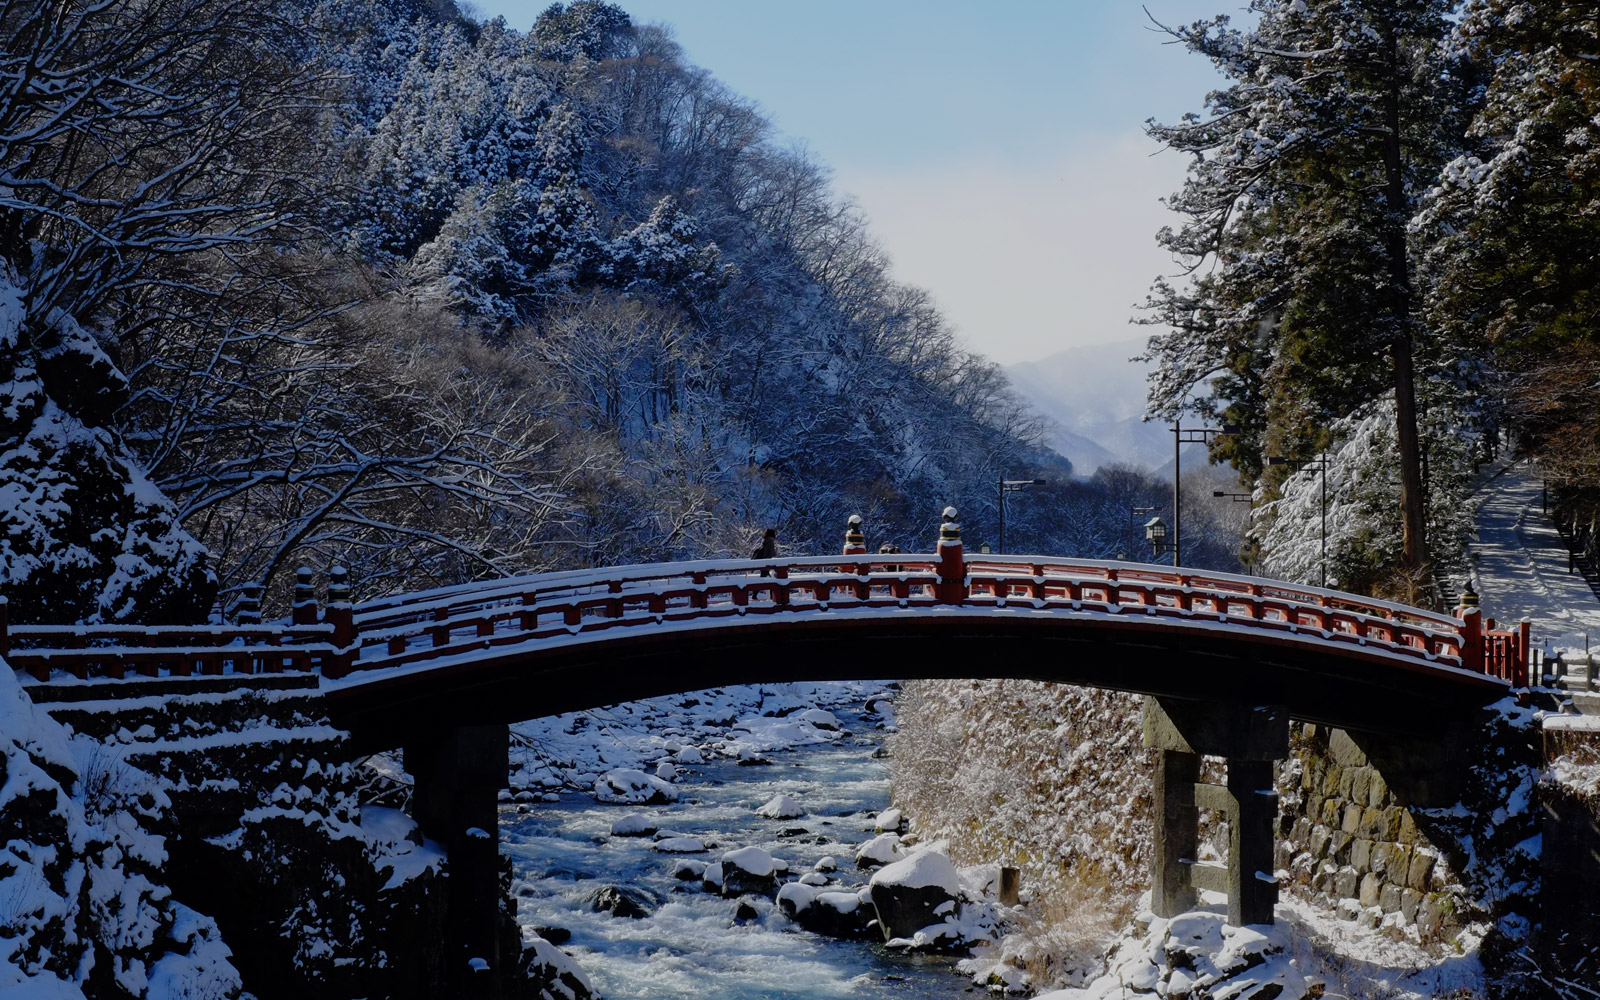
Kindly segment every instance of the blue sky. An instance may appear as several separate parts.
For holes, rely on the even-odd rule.
[[[836,189],[861,203],[902,279],[928,288],[968,345],[1006,363],[1037,359],[1071,346],[1146,335],[1127,321],[1154,276],[1176,270],[1151,237],[1172,218],[1157,202],[1181,183],[1185,163],[1172,153],[1159,154],[1140,128],[1148,117],[1170,119],[1200,107],[1205,93],[1221,82],[1208,65],[1151,31],[1144,9],[1174,24],[1220,13],[1238,13],[1242,0],[1075,0],[985,3],[938,0],[811,0],[781,3],[757,0],[618,0],[638,23],[669,23],[690,60],[762,107],[780,130],[834,170]],[[475,0],[480,16],[504,16],[512,27],[526,29],[548,1]]]

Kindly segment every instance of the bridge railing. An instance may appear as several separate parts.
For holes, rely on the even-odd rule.
[[[325,668],[336,661],[339,651],[332,641],[333,625],[183,626],[152,627],[128,625],[64,626],[19,625],[7,628],[0,622],[0,653],[14,669],[23,670],[40,681],[49,680],[57,669],[78,679],[171,676],[305,672]]]
[[[1355,646],[1416,662],[1464,669],[1522,685],[1527,684],[1528,630],[1504,631],[1478,621],[1476,609],[1464,609],[1459,617],[1331,591],[1256,578],[1143,565],[1035,556],[965,556],[953,511],[948,511],[936,553],[866,553],[854,525],[843,555],[766,560],[720,560],[573,571],[467,584],[351,605],[345,572],[336,566],[329,578],[329,604],[319,613],[308,568],[297,574],[293,624],[177,627],[102,626],[86,627],[20,626],[6,630],[0,602],[0,650],[14,666],[44,680],[57,668],[79,677],[316,670],[332,678],[542,641],[564,641],[627,629],[723,619],[891,609],[1064,612],[1079,615],[1160,617]]]

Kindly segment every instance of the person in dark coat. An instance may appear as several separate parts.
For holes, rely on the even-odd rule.
[[[752,554],[752,559],[769,559],[777,557],[777,530],[769,527],[765,531],[761,542]],[[765,577],[769,575],[769,571],[764,568],[760,570],[760,576]]]

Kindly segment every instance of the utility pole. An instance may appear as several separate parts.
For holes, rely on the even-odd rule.
[[[1020,491],[1029,487],[1046,485],[1046,480],[1040,479],[1009,481],[1005,479],[1002,471],[997,481],[998,506],[999,510],[998,519],[998,553],[1003,554],[1005,550],[1005,493]]]
[[[1181,413],[1174,420],[1172,428],[1174,440],[1173,519],[1171,549],[1173,553],[1173,567],[1179,566],[1181,557],[1181,445],[1185,443],[1197,443],[1208,444],[1214,436],[1238,434],[1238,425],[1226,424],[1219,428],[1202,427],[1185,429],[1181,427]]]

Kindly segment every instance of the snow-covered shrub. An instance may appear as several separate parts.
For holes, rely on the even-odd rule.
[[[167,857],[164,840],[143,827],[170,803],[153,778],[125,765],[85,738],[69,739],[64,729],[31,704],[8,665],[0,660],[0,827],[6,839],[0,850],[0,994],[16,988],[42,996],[114,995],[140,997],[226,998],[239,995],[241,980],[212,920],[172,900],[159,872]]]
[[[1018,866],[1035,905],[1001,946],[1007,964],[1027,964],[1036,987],[1068,982],[1097,968],[1088,965],[1127,917],[1148,881],[1151,772],[1148,754],[1140,743],[1139,699],[1119,693],[1026,681],[921,681],[907,682],[897,703],[899,732],[894,739],[893,801],[910,816],[922,837],[947,839],[950,856],[959,864],[1001,862]]]

